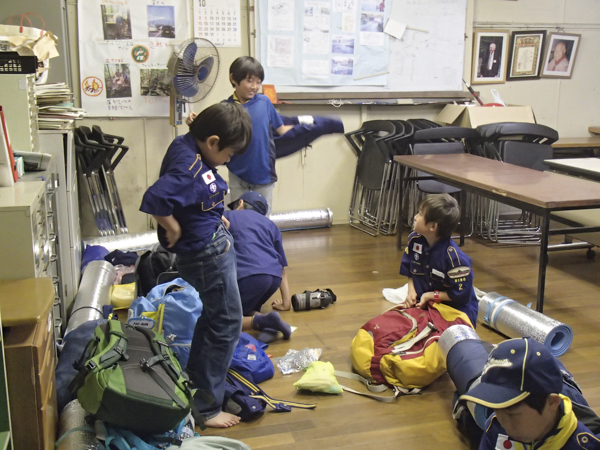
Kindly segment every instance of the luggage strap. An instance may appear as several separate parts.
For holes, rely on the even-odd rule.
[[[84,383],[86,376],[91,372],[97,369],[101,370],[113,365],[122,359],[126,360],[130,359],[126,352],[128,343],[126,335],[124,333],[114,330],[108,324],[109,330],[109,342],[110,336],[117,335],[119,339],[116,344],[102,355],[98,360],[99,364],[90,359],[84,366],[84,361],[88,360],[90,355],[95,352],[100,340],[97,336],[89,341],[84,350],[80,359],[73,364],[73,368],[80,370],[68,386],[69,391],[74,394]]]
[[[149,330],[143,327],[132,327],[141,333],[146,337],[155,356],[147,360],[144,358],[139,361],[140,366],[143,371],[149,374],[152,378],[173,400],[182,410],[188,407],[175,392],[156,372],[152,367],[159,362],[163,368],[176,385],[184,384],[180,387],[191,395],[186,383],[180,383],[179,379],[182,374],[172,363],[169,355],[166,349],[167,345],[159,340],[155,339],[155,334]],[[189,403],[194,404],[193,400]]]
[[[422,340],[428,336],[434,331],[438,331],[434,324],[430,321],[422,331],[412,338],[393,347],[391,352],[393,355],[397,355],[406,351],[413,347],[416,343]]]
[[[421,393],[421,389],[416,388],[408,389],[397,386],[392,386],[393,396],[384,396],[360,392],[343,385],[339,385],[343,390],[349,392],[359,395],[365,396],[381,402],[393,402],[401,395],[412,395]],[[381,384],[376,384],[356,373],[335,370],[334,373],[336,377],[340,377],[357,381],[363,383],[370,392],[381,393],[388,390],[388,386]]]
[[[268,406],[274,409],[275,412],[290,412],[292,408],[309,409],[313,409],[318,405],[314,404],[308,404],[297,402],[280,400],[272,398],[261,389],[238,372],[229,367],[227,376],[235,379],[239,382],[243,384],[252,392],[248,397],[264,400]]]

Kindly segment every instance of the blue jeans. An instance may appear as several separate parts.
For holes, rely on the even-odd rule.
[[[189,283],[198,291],[203,304],[203,310],[196,323],[192,340],[189,359],[186,370],[198,391],[195,396],[195,402],[199,412],[205,419],[210,419],[222,411],[226,374],[241,332],[242,320],[242,307],[236,279],[236,262],[232,236],[222,223],[218,228],[212,240],[198,253],[177,254],[177,266],[180,276]]]

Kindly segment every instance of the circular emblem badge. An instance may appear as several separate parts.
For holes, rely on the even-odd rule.
[[[143,63],[147,61],[149,57],[149,52],[148,48],[142,45],[137,45],[132,48],[131,53],[132,58],[135,62],[139,63]]]
[[[81,86],[82,92],[86,95],[94,97],[100,95],[104,88],[102,80],[99,77],[91,76],[84,79]]]
[[[216,183],[212,183],[209,185],[209,189],[211,193],[215,193],[217,190],[217,188]]]

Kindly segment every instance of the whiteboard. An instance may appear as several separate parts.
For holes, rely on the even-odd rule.
[[[386,35],[387,41],[385,47],[387,66],[382,68],[381,63],[384,59],[379,54],[376,73],[388,72],[387,74],[363,79],[358,82],[339,84],[335,83],[319,85],[312,80],[305,82],[297,76],[290,76],[290,68],[268,67],[268,45],[269,37],[278,33],[269,30],[264,21],[260,23],[261,14],[256,15],[256,36],[259,50],[257,55],[265,70],[265,84],[274,84],[278,92],[286,93],[297,92],[335,93],[370,92],[427,92],[462,91],[464,63],[467,10],[468,0],[386,0],[386,23],[391,19],[408,26],[401,39]],[[303,14],[295,14],[294,39],[299,44],[303,39]],[[293,70],[301,74],[303,60],[309,56],[295,54]],[[359,58],[355,66],[364,73],[374,69],[359,64],[372,65],[368,59]],[[307,0],[290,0],[297,7],[302,8],[305,3],[314,3]],[[356,0],[359,15],[361,0]],[[265,0],[263,4],[273,4],[273,0]],[[333,0],[333,6],[341,0]]]

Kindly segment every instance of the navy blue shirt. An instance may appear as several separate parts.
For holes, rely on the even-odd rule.
[[[412,278],[419,299],[423,293],[436,290],[446,292],[452,301],[448,302],[442,302],[466,314],[475,328],[478,310],[478,301],[473,288],[473,272],[471,266],[471,260],[456,244],[452,239],[440,240],[430,248],[426,238],[419,234],[412,232],[408,237],[407,244],[402,259],[400,270],[400,274]]]
[[[236,210],[234,211],[225,211],[224,215],[230,222],[229,230],[234,238],[234,247],[236,254],[238,280],[254,275],[264,274],[281,278],[283,268],[288,265],[283,247],[281,233],[277,226],[268,218],[253,210]]]
[[[197,141],[191,134],[187,133],[174,139],[164,156],[160,171],[160,178],[145,192],[140,211],[157,216],[172,216],[179,222],[182,232],[181,239],[169,251],[176,253],[187,253],[199,251],[211,240],[221,220],[224,208],[223,204],[228,188],[227,184],[214,168],[202,161]],[[166,240],[166,231],[159,224],[158,236],[160,243],[166,248],[168,244]]]
[[[248,183],[261,185],[273,183],[278,180],[275,170],[276,153],[273,132],[282,126],[283,122],[268,97],[257,93],[252,99],[242,105],[249,113],[252,126],[252,139],[246,151],[240,155],[233,155],[227,166],[229,171]],[[236,103],[236,97],[231,95],[225,102]]]

